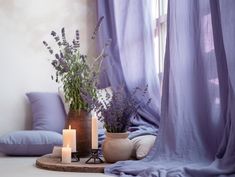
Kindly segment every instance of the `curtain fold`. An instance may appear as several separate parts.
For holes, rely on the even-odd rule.
[[[111,45],[106,52],[107,52],[107,56],[108,60],[106,58],[103,62],[100,69],[100,80],[99,87],[101,88],[105,88],[110,86],[114,87],[123,84],[123,73],[120,60],[120,52],[118,44],[118,36],[116,27],[117,25],[117,19],[116,15],[114,11],[114,5],[115,1],[108,1],[104,2],[103,0],[99,1],[97,1],[97,5],[98,17],[102,17],[103,15],[105,18],[102,27],[99,31],[99,46],[103,47],[107,41],[107,40],[111,39],[112,40]]]
[[[171,177],[178,176],[185,177],[198,176],[202,177],[215,176],[235,176],[235,52],[234,48],[235,44],[235,0],[169,0],[168,5],[167,38],[164,68],[163,91],[161,103],[161,121],[159,125],[159,117],[155,116],[140,121],[146,121],[150,124],[156,123],[157,127],[159,126],[158,137],[150,153],[145,159],[137,161],[132,160],[119,162],[109,166],[105,169],[105,173],[120,176],[142,176]],[[129,0],[121,5],[112,6],[109,12],[114,15],[116,26],[116,34],[121,35],[118,39],[117,44],[119,47],[119,60],[121,64],[123,77],[129,88],[139,82],[145,83],[146,71],[146,62],[153,62],[153,55],[149,56],[147,51],[152,51],[153,46],[144,47],[150,42],[148,33],[145,31],[150,22],[150,15],[146,6],[150,1],[134,1]],[[153,91],[151,96],[159,96],[158,91],[158,84],[153,84],[150,91]],[[154,71],[150,69],[151,73],[147,83],[155,83],[150,78],[154,78]],[[144,52],[139,52],[134,46],[138,44]],[[128,44],[127,39],[135,42]],[[137,66],[132,70],[130,66]],[[137,32],[143,30],[143,34]],[[128,72],[133,71],[132,75]],[[113,3],[118,3],[114,0]]]
[[[142,108],[138,110],[138,116],[130,118],[131,120],[131,127],[129,128],[130,134],[129,138],[131,138],[146,134],[150,134],[157,135],[160,118],[160,92],[159,83],[155,67],[154,56],[152,22],[151,15],[151,11],[146,11],[146,9],[150,9],[151,5],[151,0],[141,1],[143,0],[127,0],[123,3],[116,1],[98,0],[98,17],[104,16],[104,22],[99,34],[99,43],[102,47],[108,39],[112,39],[112,42],[110,46],[107,50],[107,56],[104,60],[101,66],[100,77],[100,87],[102,88],[110,86],[115,90],[122,86],[126,86],[126,92],[131,93],[135,87],[140,87],[144,88],[148,84],[148,94],[149,98],[152,98],[150,105],[146,108]],[[141,95],[136,95],[137,99],[141,99]]]
[[[235,102],[235,53],[234,49],[235,43],[235,11],[234,13],[235,6],[235,2],[231,0],[225,1],[227,2],[217,0],[216,2],[211,2],[212,13],[219,14],[219,16],[212,18],[215,25],[220,24],[219,32],[215,30],[214,36],[218,39],[215,41],[216,51],[217,55],[220,56],[222,52],[224,57],[217,57],[217,61],[218,63],[217,67],[222,71],[220,74],[220,83],[225,83],[221,87],[221,96],[224,100],[222,107],[225,107],[223,114],[226,118],[226,125],[224,134],[222,142],[219,150],[217,156],[222,162],[226,164],[228,159],[233,162],[235,162]],[[233,169],[235,169],[235,163],[233,163]]]

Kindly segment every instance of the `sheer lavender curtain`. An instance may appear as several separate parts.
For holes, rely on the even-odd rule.
[[[112,41],[111,45],[108,49],[107,53],[108,55],[103,62],[101,69],[101,87],[105,87],[110,86],[115,89],[125,84],[127,92],[132,92],[136,86],[144,88],[148,84],[148,92],[149,96],[152,100],[148,108],[140,109],[137,117],[131,119],[130,138],[146,134],[152,134],[156,135],[158,131],[160,108],[160,93],[157,75],[155,68],[154,57],[153,37],[152,26],[151,11],[147,11],[146,9],[150,9],[151,5],[151,0],[126,0],[121,3],[118,1],[108,0],[98,0],[98,17],[104,16],[104,20],[101,28],[99,37],[100,46],[104,46],[106,41],[110,38]]]
[[[235,49],[235,0],[169,0],[168,7],[168,26],[163,87],[163,92],[161,108],[161,120],[158,137],[153,149],[145,159],[138,161],[125,161],[116,163],[106,168],[105,173],[120,176],[141,176],[172,177],[179,176],[183,177],[196,176],[204,177],[215,176],[235,176]],[[121,12],[124,16],[129,13],[130,4],[128,4],[134,1],[122,2],[129,8],[123,8]],[[143,23],[133,23],[131,29],[134,34],[136,29],[143,28]],[[109,11],[109,13],[120,18],[116,8]],[[119,34],[125,35],[125,30],[124,32],[118,28],[119,23],[116,23],[116,28]],[[135,18],[136,15],[140,17],[144,14],[136,12],[131,18]],[[121,23],[128,23],[128,18],[120,19]],[[150,9],[139,7],[140,12],[149,10]],[[127,46],[122,46],[120,49],[125,51]],[[144,41],[135,41],[137,44]],[[151,60],[151,58],[146,58],[143,60]]]

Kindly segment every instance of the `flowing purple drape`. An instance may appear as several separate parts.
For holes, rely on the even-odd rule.
[[[157,141],[149,154],[145,159],[137,161],[128,161],[118,162],[106,168],[105,171],[108,174],[114,174],[120,176],[135,176],[176,177],[174,176],[186,177],[235,176],[235,48],[235,0],[169,0],[168,7],[167,36],[162,100],[161,109],[161,121]],[[115,18],[115,24],[116,34],[121,35],[116,44],[119,49],[118,59],[121,64],[123,78],[128,79],[128,83],[136,83],[135,75],[142,75],[145,79],[146,65],[140,65],[134,62],[139,62],[153,61],[153,55],[140,55],[150,50],[151,51],[153,46],[148,46],[148,48],[137,48],[141,51],[136,50],[135,45],[138,44],[142,47],[150,42],[148,34],[135,32],[145,29],[150,21],[141,21],[149,9],[145,6],[150,1],[124,1],[117,6],[117,1],[113,0],[106,3],[98,1],[98,4],[107,10],[109,15]],[[130,75],[123,71],[131,68],[129,63],[134,66],[134,73]],[[126,56],[121,54],[124,50],[127,56],[134,56],[142,60],[135,60]],[[132,41],[128,46],[125,42],[126,38],[133,38]],[[160,121],[156,117],[152,117],[151,123]],[[154,85],[156,90],[155,96],[159,96],[158,91],[158,87]],[[152,96],[154,96],[154,86],[152,89]],[[154,71],[151,77],[155,78]],[[104,5],[113,4],[112,7]],[[139,66],[136,71],[136,66]]]
[[[123,176],[217,176],[235,176],[235,170],[235,92],[235,53],[233,49],[235,45],[235,1],[231,0],[226,1],[206,0],[182,0],[176,1],[170,0],[168,11],[168,28],[163,89],[161,123],[157,142],[147,158],[140,161],[131,161],[119,162],[106,168],[105,172]],[[112,57],[105,65],[115,67],[107,72],[106,78],[111,86],[116,86],[124,80],[129,90],[136,84],[156,83],[151,86],[151,96],[159,97],[158,83],[150,79],[155,77],[154,67],[146,68],[153,65],[152,45],[150,37],[151,26],[148,18],[147,7],[149,1],[130,1],[120,4],[116,1],[98,1],[99,13],[108,16],[107,25],[109,33],[103,33],[114,40],[110,52]],[[141,123],[145,121],[158,127],[159,118],[154,116],[147,116],[147,120],[141,119]]]
[[[101,68],[100,87],[104,87],[111,86],[114,90],[119,87],[125,84],[127,92],[132,92],[136,86],[144,88],[148,84],[148,95],[152,100],[149,106],[139,110],[137,117],[131,119],[130,135],[129,138],[132,138],[136,136],[147,134],[152,134],[156,135],[158,131],[160,108],[160,92],[158,80],[155,68],[154,55],[152,25],[150,17],[151,17],[151,11],[144,10],[151,8],[151,0],[144,1],[140,0],[126,0],[121,3],[118,1],[108,0],[98,0],[98,17],[104,16],[104,21],[100,30],[100,36],[99,40],[100,46],[104,46],[106,41],[110,38],[113,40],[107,51],[108,56],[104,60]],[[138,100],[139,95],[136,95]]]

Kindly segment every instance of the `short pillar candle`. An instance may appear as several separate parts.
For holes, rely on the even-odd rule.
[[[67,163],[71,163],[71,149],[67,144],[67,147],[62,147],[62,163],[69,164]]]

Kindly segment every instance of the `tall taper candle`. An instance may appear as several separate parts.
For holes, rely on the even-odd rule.
[[[92,149],[98,149],[98,121],[97,117],[93,116],[95,117],[92,117]]]

